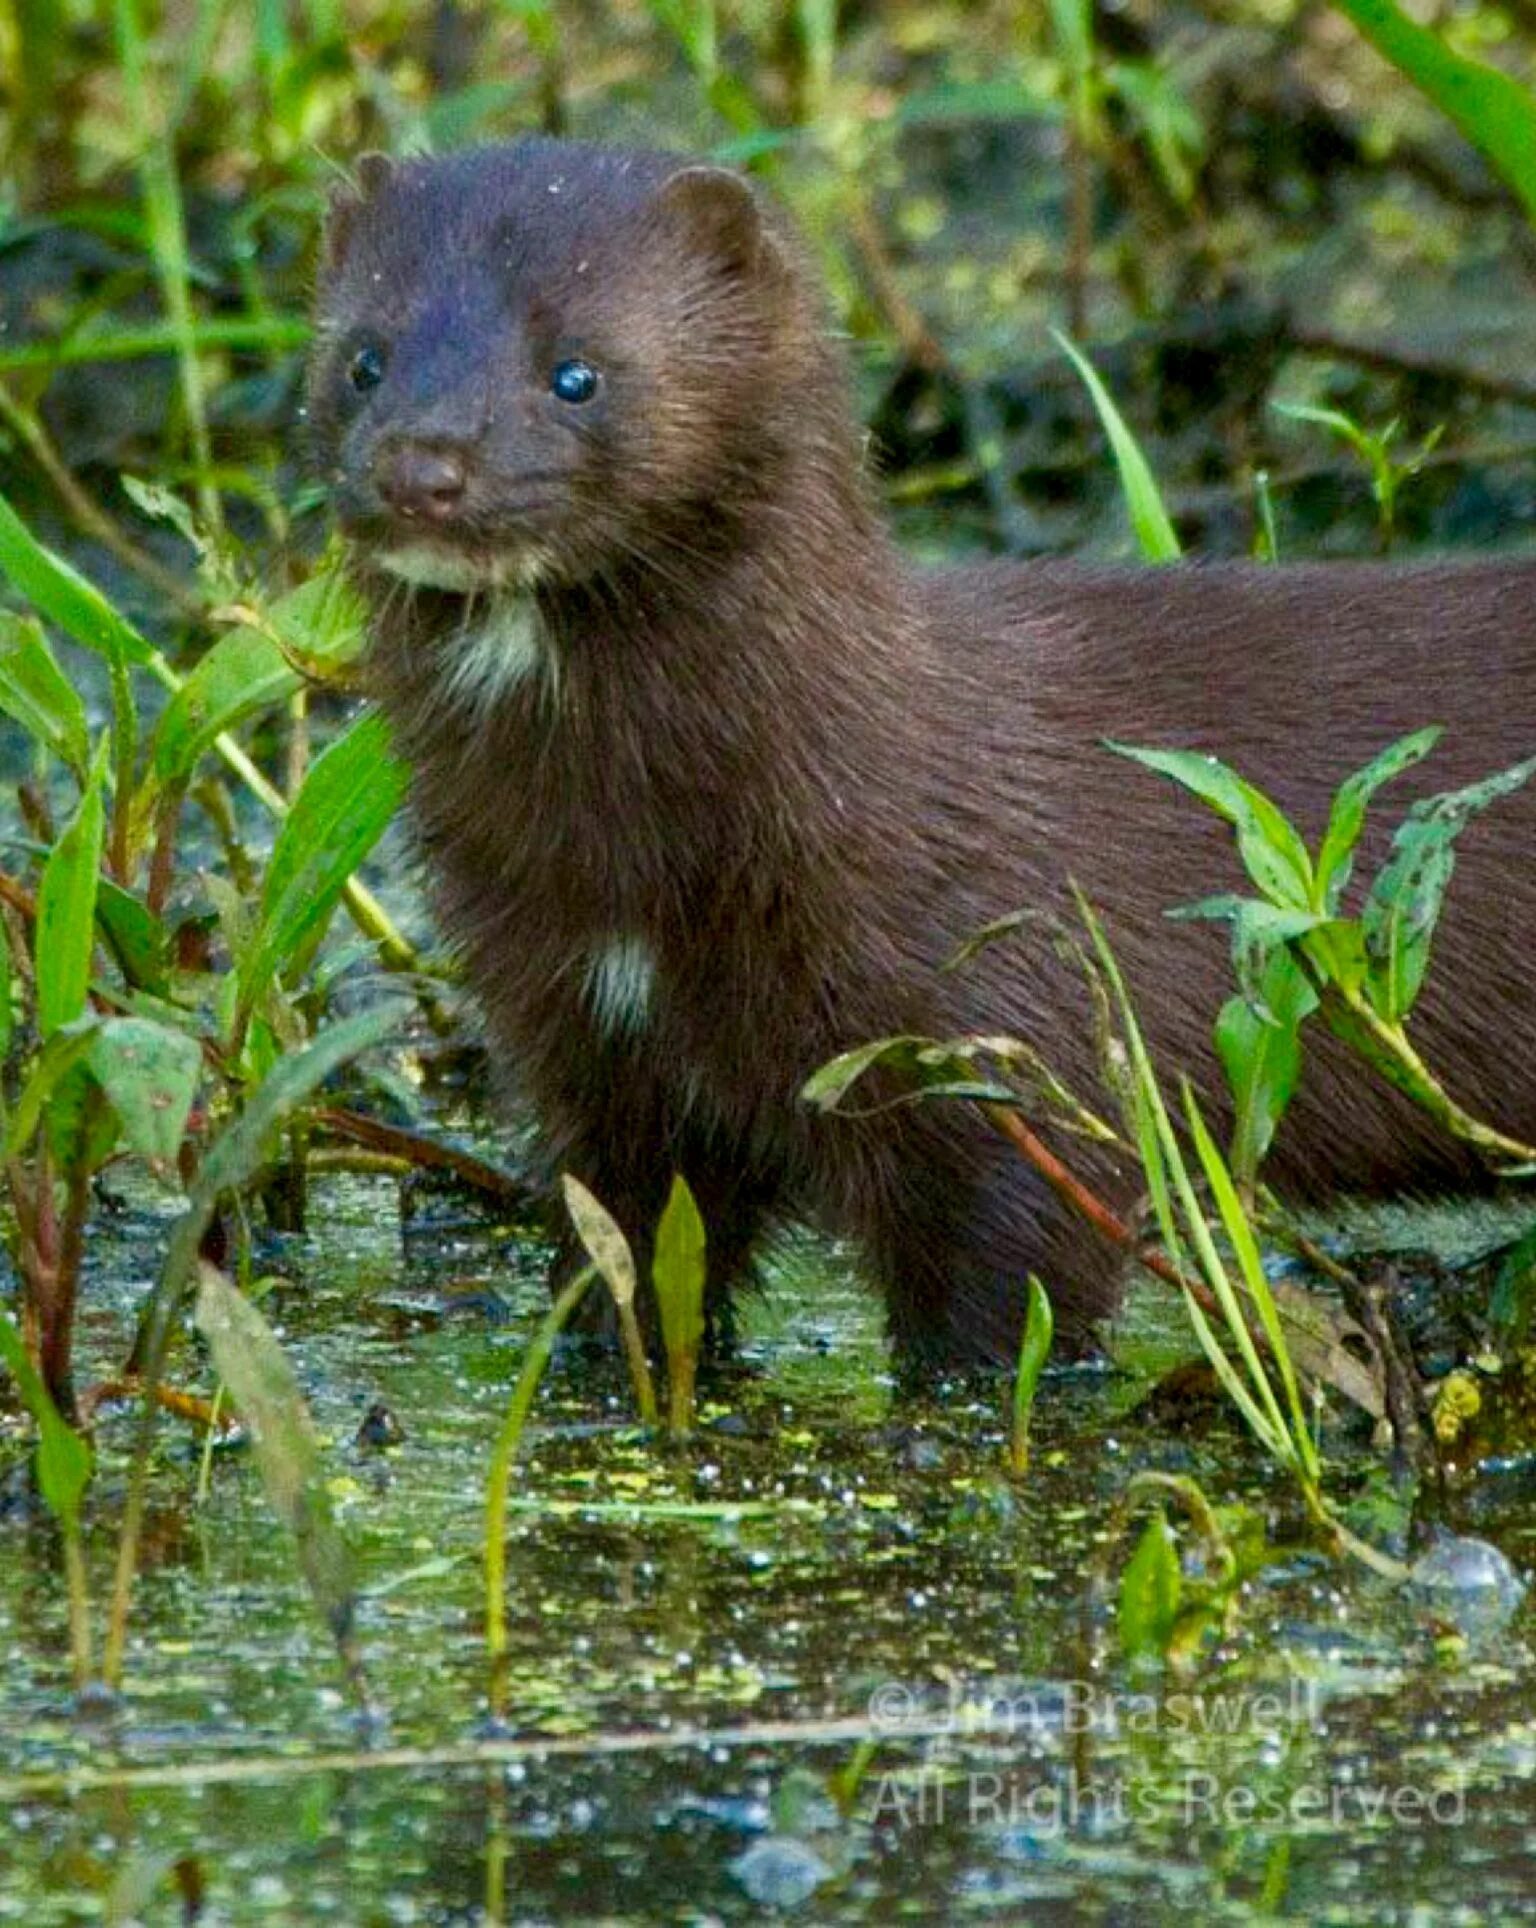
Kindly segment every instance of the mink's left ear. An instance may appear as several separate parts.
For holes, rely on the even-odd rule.
[[[658,204],[667,217],[681,225],[692,241],[730,273],[749,274],[767,257],[777,256],[777,249],[765,228],[753,191],[743,177],[726,169],[696,164],[671,175],[659,193]]]
[[[355,219],[368,202],[388,186],[394,175],[394,164],[389,157],[377,152],[365,152],[355,163],[351,177],[336,187],[331,194],[323,225],[321,247],[321,273],[323,278],[333,275],[345,259]]]

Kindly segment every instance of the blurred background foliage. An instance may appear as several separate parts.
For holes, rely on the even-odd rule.
[[[851,335],[888,490],[910,538],[927,551],[1124,546],[1124,517],[1089,402],[1047,333],[1053,323],[1086,340],[1152,458],[1188,547],[1232,553],[1253,548],[1262,519],[1255,476],[1269,475],[1282,553],[1368,550],[1382,541],[1367,467],[1322,427],[1278,414],[1275,401],[1335,407],[1376,431],[1397,420],[1395,450],[1417,472],[1396,508],[1399,540],[1445,546],[1508,542],[1529,523],[1536,414],[1535,242],[1517,199],[1435,109],[1369,47],[1340,10],[1308,0],[975,0],[844,0],[575,0],[256,0],[0,0],[0,487],[42,537],[73,555],[134,618],[167,637],[192,605],[185,539],[122,489],[124,474],[168,483],[290,580],[323,542],[323,510],[304,467],[297,389],[315,233],[329,186],[359,150],[440,148],[539,129],[710,152],[751,164],[790,202],[824,259],[836,318]],[[1451,46],[1529,81],[1535,7],[1511,0],[1419,8]]]

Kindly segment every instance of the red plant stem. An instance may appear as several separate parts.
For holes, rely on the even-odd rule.
[[[72,1171],[68,1182],[66,1207],[51,1284],[51,1304],[41,1332],[39,1368],[49,1392],[61,1415],[72,1424],[76,1418],[72,1371],[73,1337],[86,1225],[90,1203],[90,1174],[82,1165]]]
[[[1027,1125],[1018,1113],[1002,1105],[990,1104],[982,1107],[991,1123],[1002,1132],[1063,1200],[1097,1229],[1109,1241],[1132,1255],[1138,1263],[1166,1282],[1191,1294],[1206,1312],[1220,1318],[1220,1309],[1205,1283],[1185,1276],[1158,1248],[1140,1242],[1131,1228],[1095,1193],[1082,1183]]]
[[[172,786],[163,797],[157,814],[155,840],[146,892],[146,908],[157,918],[163,914],[173,879],[177,836],[184,797],[184,787],[179,784]]]
[[[0,901],[8,905],[29,921],[35,921],[37,913],[36,899],[23,886],[4,872],[0,872]]]

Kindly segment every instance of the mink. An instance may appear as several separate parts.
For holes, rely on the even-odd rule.
[[[645,1251],[674,1172],[687,1176],[708,1227],[711,1300],[745,1278],[767,1228],[798,1218],[853,1242],[884,1295],[892,1337],[908,1361],[1004,1361],[1016,1351],[1031,1270],[1050,1287],[1062,1336],[1081,1346],[1116,1305],[1123,1258],[1057,1198],[972,1105],[897,1100],[825,1116],[801,1100],[803,1081],[839,1051],[890,1034],[1022,1038],[1081,1096],[1102,1096],[1091,1000],[1051,928],[1072,925],[1071,877],[1103,913],[1160,1066],[1190,1073],[1216,1118],[1225,1104],[1211,1022],[1233,983],[1223,932],[1167,919],[1169,907],[1241,884],[1229,833],[1195,801],[1103,748],[1103,738],[1214,752],[1271,793],[1314,839],[1338,782],[1403,732],[1439,722],[1444,743],[1380,799],[1389,820],[1415,797],[1476,780],[1536,751],[1536,563],[1098,566],[1052,561],[918,569],[899,553],[879,514],[843,355],[828,331],[817,279],[783,217],[741,176],[674,156],[536,138],[437,159],[366,160],[333,205],[324,239],[307,405],[317,449],[372,617],[372,673],[414,773],[414,812],[447,932],[461,948],[494,1048],[536,1113],[549,1170],[577,1173]],[[1412,1036],[1459,1096],[1509,1132],[1536,1138],[1536,1001],[1531,988],[1536,792],[1505,798],[1467,829]],[[1477,1175],[1471,1155],[1312,1024],[1301,1085],[1266,1171],[1290,1195],[1462,1187]],[[1066,1160],[1120,1210],[1133,1209],[1139,1175],[1095,1145],[1056,1138]],[[944,968],[972,932],[1023,908],[1026,935]],[[1361,855],[1366,874],[1386,849],[1378,827]]]

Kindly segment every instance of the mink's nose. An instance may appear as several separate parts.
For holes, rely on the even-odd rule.
[[[382,451],[376,466],[376,487],[385,504],[399,516],[443,523],[452,517],[462,503],[468,479],[464,458],[448,450],[407,443]]]

